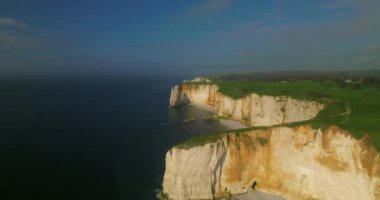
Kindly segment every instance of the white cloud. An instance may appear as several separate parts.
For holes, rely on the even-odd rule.
[[[10,27],[25,28],[29,26],[24,23],[20,21],[10,18],[0,17],[0,26],[6,26]]]

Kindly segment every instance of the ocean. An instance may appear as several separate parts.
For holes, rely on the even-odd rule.
[[[58,77],[0,77],[0,199],[15,199],[36,200],[47,199],[116,200],[155,199],[161,187],[165,166],[165,154],[173,145],[196,135],[226,130],[218,121],[209,119],[212,113],[190,106],[185,106],[169,109],[168,105],[171,86],[179,83],[186,77],[130,76],[62,76]]]

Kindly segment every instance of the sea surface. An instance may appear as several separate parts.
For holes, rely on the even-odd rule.
[[[161,187],[165,164],[165,154],[173,145],[196,135],[226,130],[218,121],[208,119],[213,114],[189,105],[172,109],[168,108],[171,85],[180,83],[184,77],[128,76],[62,76],[60,77],[0,77],[0,199],[51,200],[59,199],[104,200],[149,200],[154,199]]]

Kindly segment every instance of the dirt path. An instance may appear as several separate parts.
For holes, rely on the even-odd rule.
[[[338,115],[342,116],[345,116],[345,120],[346,122],[348,118],[351,113],[352,112],[351,107],[348,102],[346,102],[345,107],[346,110],[344,110],[346,111]]]

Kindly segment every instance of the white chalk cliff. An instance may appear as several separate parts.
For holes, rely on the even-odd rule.
[[[163,184],[163,192],[168,199],[184,200],[189,199],[210,199],[219,198],[251,191],[251,187],[256,180],[257,190],[280,194],[286,199],[293,200],[319,199],[324,200],[380,200],[380,157],[376,150],[368,144],[366,138],[359,140],[354,139],[346,132],[336,127],[331,127],[325,131],[315,130],[308,126],[301,126],[296,128],[280,127],[264,130],[249,131],[239,134],[231,133],[214,142],[186,149],[179,147],[172,148],[166,155],[166,167]]]
[[[309,125],[303,125],[296,127],[274,127],[261,130],[251,130],[240,133],[230,132],[223,135],[214,141],[193,146],[175,146],[166,153],[166,166],[163,184],[163,193],[166,199],[181,200],[215,199],[252,191],[252,186],[256,181],[258,190],[282,195],[287,200],[309,200],[313,199],[328,200],[380,200],[380,156],[375,148],[369,142],[369,137],[364,137],[360,140],[353,138],[351,134],[337,127],[333,126],[323,131],[319,129],[314,129]],[[173,87],[170,100],[170,106],[189,104],[214,106],[217,115],[241,121],[248,126],[268,126],[313,119],[324,106],[317,102],[295,99],[283,96],[277,97],[252,94],[240,99],[235,100],[218,92],[218,87],[212,83],[194,84],[185,84]]]
[[[237,100],[231,98],[219,92],[218,91],[218,86],[211,83],[185,83],[173,87],[171,91],[170,102],[170,107],[187,104],[191,104],[205,106],[213,106],[215,109],[218,116],[224,117],[242,122],[247,126],[267,126],[292,122],[302,121],[314,118],[324,107],[324,105],[314,101],[300,100],[285,96],[270,96],[254,94],[254,93]]]

